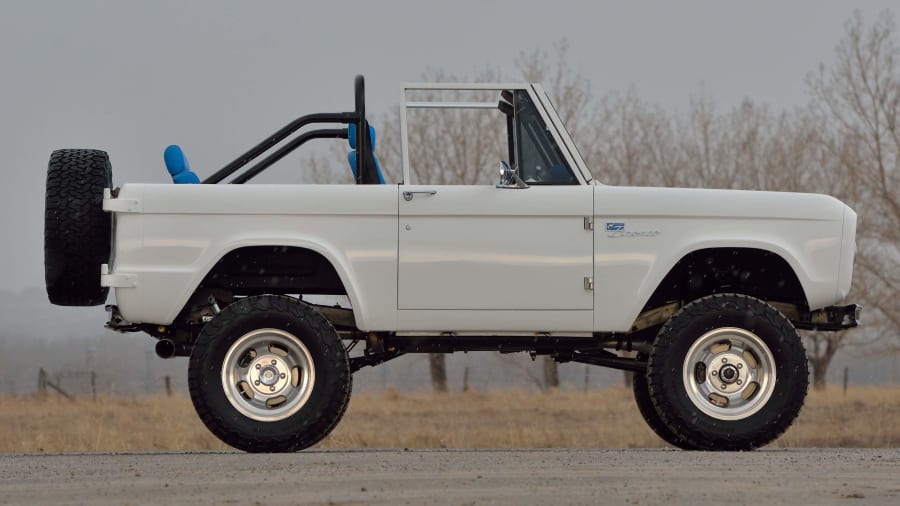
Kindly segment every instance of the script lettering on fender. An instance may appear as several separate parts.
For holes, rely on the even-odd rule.
[[[641,237],[655,237],[660,235],[661,231],[657,230],[635,231],[626,230],[625,222],[607,222],[605,227],[608,238],[618,238]]]

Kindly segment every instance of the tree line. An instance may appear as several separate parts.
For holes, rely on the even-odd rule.
[[[642,98],[636,88],[597,95],[589,79],[572,67],[565,39],[552,48],[520,53],[515,67],[523,80],[544,84],[595,179],[610,185],[693,187],[826,193],[848,203],[859,215],[853,289],[847,300],[864,304],[864,327],[850,331],[832,333],[804,332],[815,387],[824,387],[828,366],[838,351],[850,347],[865,352],[896,352],[900,344],[900,176],[900,43],[893,14],[888,9],[869,23],[858,10],[847,20],[831,61],[811,66],[804,83],[809,103],[781,111],[747,97],[736,106],[722,110],[703,86],[689,99],[685,112],[673,112]],[[497,163],[505,152],[505,131],[477,111],[422,111],[410,116],[409,143],[412,177],[420,182],[451,184],[494,183]],[[379,126],[378,153],[387,180],[400,181],[399,107],[378,122]],[[310,182],[349,181],[348,170],[327,157],[316,156],[305,159]],[[500,71],[488,67],[470,77],[430,69],[422,74],[423,81],[454,81],[499,82],[504,77]],[[435,389],[447,389],[442,355],[429,357]],[[558,381],[554,362],[545,363],[545,384]],[[440,92],[424,92],[421,99],[435,99]],[[466,91],[447,98],[460,99]],[[412,129],[414,119],[422,126]]]

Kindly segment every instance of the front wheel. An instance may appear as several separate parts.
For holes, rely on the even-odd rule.
[[[292,452],[312,446],[330,433],[344,413],[350,396],[351,376],[346,351],[332,325],[313,308],[295,299],[282,296],[258,296],[241,299],[227,307],[203,328],[193,348],[189,368],[189,385],[192,401],[201,420],[220,439],[233,447],[250,452]]]
[[[634,399],[640,413],[649,427],[664,441],[674,446],[686,449],[692,449],[685,446],[685,442],[676,434],[671,431],[665,424],[660,416],[657,412],[650,395],[648,379],[646,372],[637,371],[633,373],[632,384]],[[641,361],[646,361],[649,357],[645,354],[641,353],[636,358]]]
[[[706,450],[749,450],[765,445],[780,436],[794,421],[804,402],[808,386],[808,365],[801,339],[787,318],[765,302],[748,296],[733,294],[716,294],[691,302],[670,319],[657,336],[648,364],[649,393],[656,412],[667,428],[686,448]]]

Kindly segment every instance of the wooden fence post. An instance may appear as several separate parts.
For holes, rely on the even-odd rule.
[[[46,371],[42,368],[39,369],[37,388],[40,395],[46,395]]]
[[[70,400],[74,400],[73,396],[63,390],[61,386],[61,375],[56,375],[57,381],[55,383],[48,379],[48,373],[43,368],[39,368],[38,383],[38,393],[41,395],[45,395],[47,391],[48,386],[64,397]]]

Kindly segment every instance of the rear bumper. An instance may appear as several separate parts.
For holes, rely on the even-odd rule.
[[[137,276],[133,274],[111,273],[108,264],[101,264],[101,269],[100,284],[102,287],[119,288],[135,288],[137,285]]]
[[[810,312],[793,321],[794,326],[799,329],[825,331],[837,331],[857,327],[860,323],[859,319],[861,311],[861,306],[857,304],[852,304],[845,306],[830,306]]]

